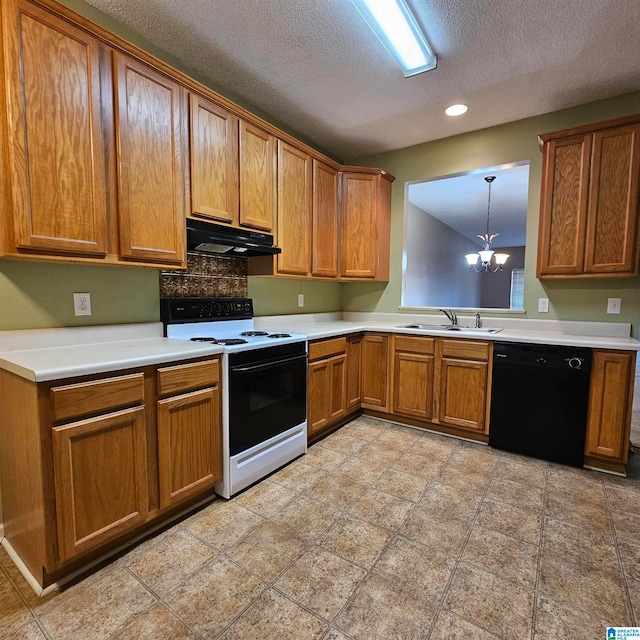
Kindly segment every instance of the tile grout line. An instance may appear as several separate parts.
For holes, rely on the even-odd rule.
[[[609,521],[613,532],[616,552],[620,574],[622,579],[626,602],[631,619],[631,624],[634,625],[638,623],[632,604],[629,588],[627,575],[622,557],[622,554],[620,548],[620,542],[611,507],[608,491],[604,480],[601,480],[603,488]]]
[[[470,524],[468,532],[463,543],[448,581],[441,597],[438,609],[438,613],[436,620],[441,611],[445,611],[450,612],[444,606],[448,592],[456,574],[465,552],[467,545],[477,521],[481,508],[489,490],[490,485],[496,474],[499,456],[497,456],[492,470],[483,492],[481,496]],[[456,613],[455,615],[475,626],[481,628],[476,622]],[[429,639],[435,628],[435,619],[427,637]],[[483,629],[483,631],[495,635],[490,631]]]
[[[544,488],[541,513],[540,514],[541,519],[540,530],[538,540],[538,544],[536,568],[536,575],[533,592],[532,622],[531,635],[531,640],[535,640],[536,632],[537,613],[539,593],[539,587],[541,576],[542,557],[543,551],[546,510],[548,491],[548,478],[550,471],[548,464],[545,468],[544,484]]]

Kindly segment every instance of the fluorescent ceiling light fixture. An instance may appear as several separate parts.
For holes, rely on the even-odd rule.
[[[403,71],[405,78],[436,68],[437,59],[409,8],[404,0],[351,0],[386,49]]]
[[[453,104],[445,109],[445,115],[453,117],[462,115],[468,111],[468,106],[464,104]]]

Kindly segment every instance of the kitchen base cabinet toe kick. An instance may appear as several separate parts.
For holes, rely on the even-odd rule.
[[[37,383],[4,370],[0,371],[0,484],[3,490],[4,545],[37,593],[55,583],[64,581],[165,523],[214,498],[213,488],[221,479],[220,357],[212,357],[152,367]]]

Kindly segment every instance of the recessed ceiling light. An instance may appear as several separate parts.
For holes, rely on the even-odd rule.
[[[445,114],[448,116],[460,116],[468,111],[468,106],[464,104],[453,104],[445,109]]]

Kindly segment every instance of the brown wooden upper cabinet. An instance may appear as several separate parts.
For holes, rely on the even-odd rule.
[[[189,97],[190,103],[191,212],[192,216],[206,218],[216,222],[272,233],[276,214],[276,139],[265,131],[237,117],[221,106],[192,92]]]
[[[14,246],[8,245],[8,252],[31,251],[56,254],[65,253],[101,257],[107,253],[107,212],[100,90],[100,70],[99,41],[90,34],[38,7],[22,0],[10,0],[2,3],[5,49],[5,73],[8,125],[8,158],[12,197]]]
[[[391,184],[395,178],[382,170],[352,167],[345,167],[341,173],[342,246],[341,251],[341,277],[347,279],[361,279],[387,281],[389,277],[390,212]]]
[[[128,259],[182,265],[186,264],[185,237],[184,167],[180,132],[182,88],[170,78],[139,61],[119,52],[114,52],[114,85],[116,97],[116,126],[120,236],[120,255]]]
[[[238,118],[220,106],[194,93],[189,93],[190,118],[189,122],[191,177],[191,214],[218,222],[237,224],[239,215],[238,150]]]
[[[313,159],[313,194],[312,217],[312,255],[311,268],[312,276],[336,278],[338,274],[338,230],[339,226],[338,209],[338,171],[324,163]]]
[[[282,254],[250,259],[250,274],[350,280],[388,281],[391,182],[395,179],[382,170],[363,167],[343,167],[171,67],[56,1],[2,0],[1,7],[3,52],[0,63],[5,81],[0,112],[0,149],[5,160],[0,169],[0,200],[9,212],[3,218],[0,255],[60,260],[181,268],[186,266],[185,217],[192,216],[273,234]]]
[[[245,121],[240,119],[239,172],[240,194],[240,225],[257,229],[264,232],[273,233],[275,225],[277,205],[276,176],[276,163],[277,143],[275,138],[264,130]]]
[[[640,159],[640,115],[577,128],[541,135],[543,163],[537,273],[538,278],[569,277],[617,277],[638,275],[638,254],[637,250]]]
[[[282,251],[277,257],[277,271],[282,274],[308,276],[311,270],[311,231],[312,227],[311,210],[311,158],[303,151],[278,139],[278,200],[277,204],[278,218],[278,228],[277,232],[278,244]]]

